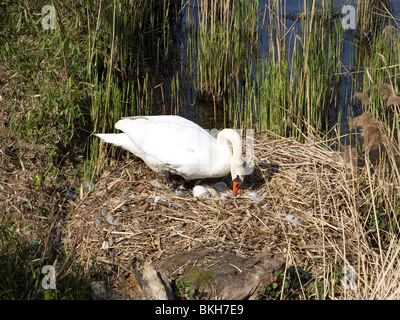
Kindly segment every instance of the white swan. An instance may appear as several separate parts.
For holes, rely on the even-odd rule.
[[[180,175],[188,180],[206,178],[216,178],[226,176],[230,171],[233,181],[233,194],[237,195],[238,189],[244,178],[244,161],[242,157],[242,142],[239,134],[234,129],[224,129],[220,131],[216,139],[205,130],[193,122],[179,116],[144,116],[124,118],[115,123],[115,128],[120,130],[124,133],[112,134],[94,134],[106,142],[113,144],[131,152],[142,159],[151,169],[158,173],[163,173],[168,177],[169,173]]]

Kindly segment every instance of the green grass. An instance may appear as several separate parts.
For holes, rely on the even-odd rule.
[[[384,33],[377,29],[375,37],[370,49],[369,54],[365,55],[363,63],[364,73],[364,87],[368,88],[370,93],[370,103],[368,107],[365,111],[371,111],[378,120],[384,122],[391,138],[400,141],[400,129],[399,125],[400,117],[399,105],[388,104],[389,98],[381,88],[381,84],[385,84],[392,88],[394,95],[398,95],[398,82],[397,69],[400,62],[400,58],[398,53],[400,48],[400,38],[399,34],[391,35]]]
[[[56,261],[56,289],[43,289],[42,282],[48,282],[45,278],[46,273],[42,273],[42,256],[41,245],[34,241],[28,241],[22,238],[14,229],[12,223],[3,221],[0,230],[0,241],[1,245],[0,256],[0,299],[9,300],[29,300],[33,299],[38,300],[65,299],[88,299],[88,279],[82,275],[82,268],[72,259],[63,253],[58,254],[56,257],[46,257],[46,261]],[[74,270],[66,276],[65,274],[68,269]]]
[[[316,1],[309,5],[305,15],[300,18],[302,33],[301,37],[292,35],[291,38],[295,38],[295,47],[291,58],[287,52],[289,35],[280,28],[280,14],[284,10],[276,6],[276,15],[270,14],[270,22],[271,28],[276,28],[274,38],[270,32],[270,57],[265,63],[265,73],[261,74],[261,81],[260,94],[257,107],[259,111],[257,127],[260,130],[269,130],[284,136],[297,136],[301,139],[303,134],[313,134],[310,128],[319,132],[327,131],[328,116],[333,100],[333,92],[332,88],[338,81],[339,59],[341,52],[341,29],[338,21],[331,21],[330,14],[324,5],[319,6]]]
[[[83,191],[89,191],[91,184],[107,161],[105,154],[99,154],[98,139],[89,138],[93,132],[112,131],[115,123],[120,117],[128,115],[150,114],[153,103],[153,92],[152,73],[156,59],[149,61],[147,56],[154,56],[154,52],[160,52],[159,64],[169,45],[169,2],[137,1],[134,6],[127,1],[100,2],[96,1],[78,2],[50,2],[56,8],[58,28],[54,30],[42,30],[40,11],[47,1],[26,2],[16,1],[5,1],[0,4],[0,76],[2,109],[8,120],[0,136],[1,150],[16,161],[16,166],[20,171],[20,181],[13,181],[15,190],[23,189],[26,194],[16,197],[10,192],[8,201],[17,201],[21,207],[10,209],[15,214],[0,215],[2,223],[0,234],[0,297],[6,299],[75,299],[88,298],[88,276],[74,258],[72,252],[64,252],[53,233],[46,237],[47,232],[54,231],[60,223],[66,223],[66,219],[59,219],[61,212],[70,210],[66,196],[67,190],[79,190],[79,184],[86,186]],[[41,286],[41,266],[54,263],[57,270],[57,291],[43,290]],[[3,192],[2,196],[7,197],[6,190],[0,183]],[[31,240],[38,244],[37,249],[31,245]],[[11,182],[4,180],[6,187]],[[178,78],[174,86],[179,87]],[[54,220],[55,229],[50,228]]]

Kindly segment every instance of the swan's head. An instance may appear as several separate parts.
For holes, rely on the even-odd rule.
[[[240,163],[231,162],[231,175],[233,182],[233,195],[236,196],[238,192],[238,190],[240,186],[243,182],[245,174],[245,170],[244,166],[245,164],[244,162]]]
[[[239,187],[242,183],[244,179],[245,173],[245,163],[242,157],[242,142],[240,134],[236,131],[232,129],[224,129],[220,131],[217,137],[217,146],[221,148],[222,158],[226,159],[228,154],[230,161],[230,169],[231,175],[233,182],[233,195],[236,196],[238,192]],[[228,141],[231,145],[231,149],[230,147]]]

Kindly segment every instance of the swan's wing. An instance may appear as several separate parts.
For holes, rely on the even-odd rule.
[[[205,165],[210,164],[212,153],[216,147],[216,139],[211,136],[208,132],[196,124],[184,118],[176,116],[154,116],[150,117],[141,117],[125,118],[117,122],[115,127],[124,132],[141,151],[170,166],[176,168],[187,165]]]

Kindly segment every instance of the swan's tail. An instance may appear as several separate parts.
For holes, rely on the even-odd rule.
[[[120,134],[93,134],[103,140],[104,142],[113,144],[113,145],[122,147],[127,146],[128,146],[133,143],[131,141],[126,134],[122,133],[118,133]]]

